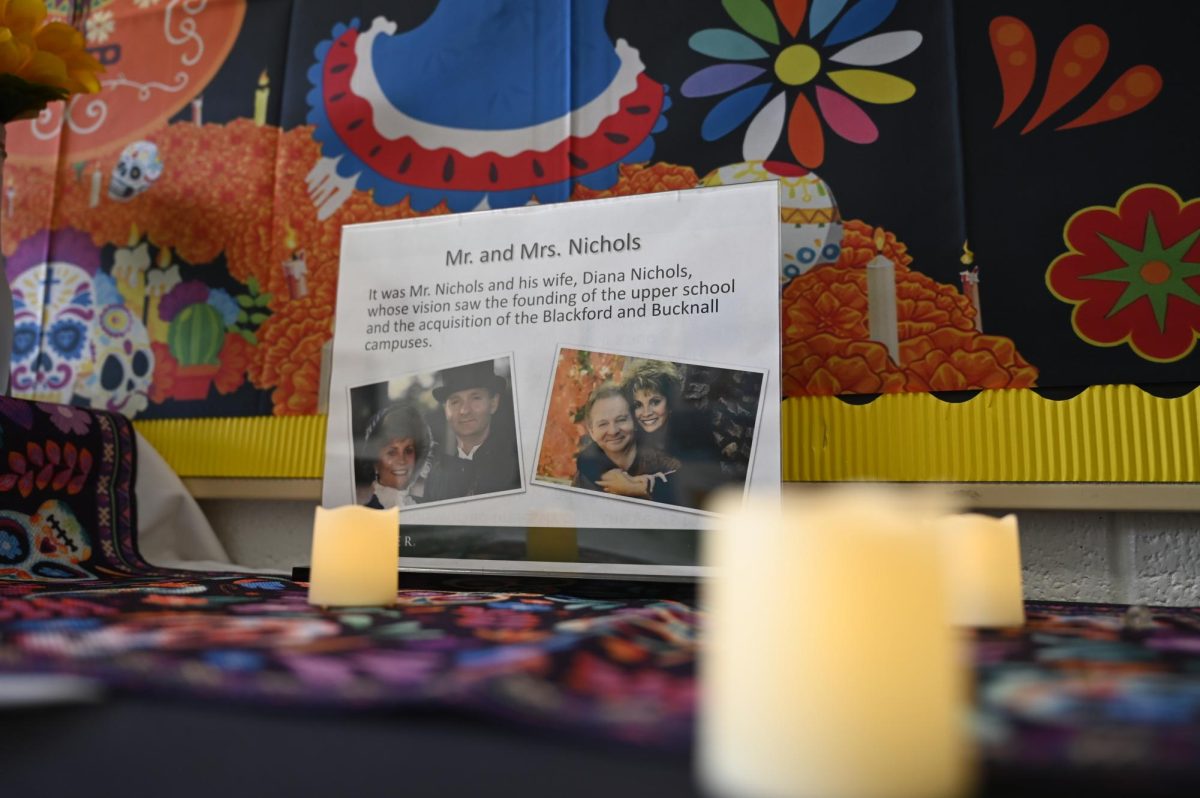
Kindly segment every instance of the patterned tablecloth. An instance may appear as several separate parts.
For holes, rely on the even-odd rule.
[[[438,589],[403,589],[395,607],[326,611],[307,605],[304,583],[257,575],[167,571],[146,564],[137,551],[131,489],[134,470],[132,432],[120,416],[0,399],[0,668],[0,672],[62,672],[94,677],[115,690],[233,702],[349,709],[413,707],[463,710],[578,734],[682,753],[690,749],[696,708],[695,664],[702,648],[703,613],[694,601],[656,598],[655,588],[589,582],[537,583],[465,576]],[[992,771],[1061,773],[1076,770],[1153,774],[1177,780],[1200,777],[1200,610],[1031,602],[1025,628],[979,633],[971,639],[976,681],[975,727],[985,763]]]
[[[0,582],[0,670],[65,672],[93,676],[121,689],[276,704],[351,708],[441,704],[668,749],[685,749],[690,743],[695,704],[695,669],[703,616],[691,602],[620,596],[620,587],[534,592],[513,590],[401,590],[396,607],[332,611],[310,607],[303,582],[234,574],[183,575],[178,573],[109,579],[92,583]],[[1025,628],[980,633],[973,639],[977,704],[976,727],[987,760],[1027,767],[1145,765],[1174,770],[1200,768],[1200,610],[1033,602]]]

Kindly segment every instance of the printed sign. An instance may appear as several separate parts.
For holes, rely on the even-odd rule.
[[[415,555],[446,556],[445,539],[426,527],[566,527],[596,529],[695,530],[711,523],[710,499],[718,492],[777,494],[780,481],[778,265],[778,189],[774,182],[350,226],[344,230],[334,346],[324,487],[325,505],[401,506],[404,529],[420,526]]]

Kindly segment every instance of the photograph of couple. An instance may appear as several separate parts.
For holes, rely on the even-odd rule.
[[[517,492],[524,489],[516,421],[511,355],[406,376],[350,389],[351,432],[354,443],[354,478],[357,503],[375,508],[408,507]]]
[[[562,347],[558,352],[538,452],[535,483],[599,493],[612,498],[653,503],[688,510],[703,510],[711,493],[722,488],[744,489],[752,462],[755,429],[763,396],[766,373]]]

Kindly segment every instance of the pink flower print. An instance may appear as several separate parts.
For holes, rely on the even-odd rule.
[[[91,415],[85,411],[66,405],[46,403],[37,403],[38,407],[48,415],[52,423],[63,433],[81,435],[87,432],[91,423]]]

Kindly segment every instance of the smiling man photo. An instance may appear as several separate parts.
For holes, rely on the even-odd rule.
[[[495,372],[495,361],[488,360],[442,370],[438,375],[439,383],[432,392],[442,409],[451,434],[444,451],[436,458],[427,481],[424,502],[467,497],[521,489],[519,460],[512,409],[504,406],[511,394],[506,379]]]

